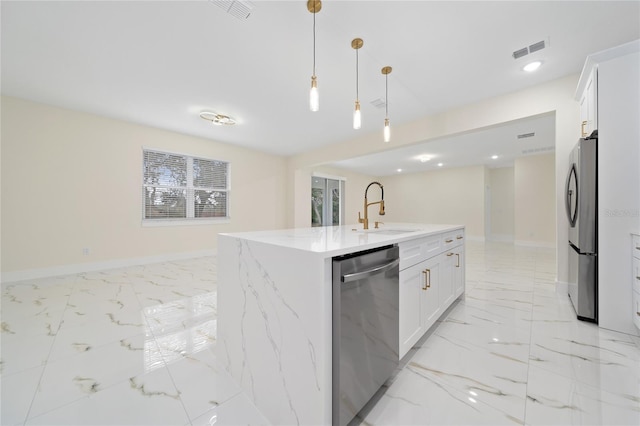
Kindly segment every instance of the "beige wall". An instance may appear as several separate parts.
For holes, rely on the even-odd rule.
[[[554,114],[556,127],[555,135],[556,149],[554,193],[555,197],[557,272],[557,280],[566,283],[568,275],[568,250],[567,246],[568,230],[566,225],[563,201],[564,179],[567,173],[567,159],[572,148],[580,136],[579,106],[574,97],[579,75],[574,74],[516,92],[498,96],[411,122],[394,126],[393,139],[389,144],[380,143],[378,132],[366,134],[352,140],[328,146],[289,158],[288,163],[288,175],[295,181],[290,183],[287,199],[287,211],[288,223],[292,225],[299,196],[297,170],[394,148],[399,146],[415,144],[439,137],[461,133],[541,114]]]
[[[388,144],[380,144],[378,132],[285,159],[210,141],[141,126],[7,98],[2,99],[2,219],[2,271],[99,261],[105,259],[145,256],[214,249],[216,232],[298,226],[308,226],[310,177],[313,168],[331,162],[481,128],[540,114],[554,113],[556,122],[555,211],[558,225],[557,236],[558,279],[566,282],[568,253],[566,247],[567,232],[561,203],[568,154],[579,136],[579,108],[574,96],[578,75],[571,75],[521,91],[503,95],[394,127],[394,140]],[[229,224],[206,227],[141,228],[140,223],[140,190],[130,182],[140,182],[142,146],[218,158],[232,162],[232,220]],[[26,171],[25,154],[35,155],[29,161],[45,173],[55,173],[65,180],[65,192],[42,197],[65,207],[44,215],[37,212],[44,207],[35,200],[23,196],[25,189],[34,186],[33,179]],[[118,173],[103,163],[118,160]],[[54,181],[38,183],[48,188],[59,187]],[[81,256],[81,248],[91,247],[91,256]],[[122,198],[114,210],[110,197]],[[79,202],[83,197],[94,199],[92,204]],[[255,214],[255,205],[261,206],[261,215]],[[97,188],[107,196],[96,197]],[[357,188],[352,202],[357,206]],[[118,230],[103,231],[108,225]]]
[[[556,240],[556,207],[554,190],[556,177],[555,162],[555,154],[548,154],[522,157],[515,160],[514,171],[515,205],[515,241],[520,244],[543,245],[554,245]]]
[[[504,167],[500,168],[489,169],[489,182],[491,198],[490,207],[490,232],[489,239],[496,241],[514,241],[514,167]],[[554,188],[550,188],[550,193],[553,197]]]
[[[471,238],[484,239],[484,181],[485,170],[484,166],[467,167],[448,169],[403,175],[388,176],[380,179],[385,188],[386,217],[382,221],[446,224],[462,224],[466,226],[466,234]]]
[[[217,233],[285,227],[286,159],[230,145],[97,116],[43,105],[8,97],[2,97],[2,189],[1,236],[3,277],[7,272],[98,262],[216,250]],[[223,224],[156,227],[141,227],[141,195],[142,147],[182,153],[231,162],[231,222]],[[83,255],[82,248],[90,248],[90,255]]]

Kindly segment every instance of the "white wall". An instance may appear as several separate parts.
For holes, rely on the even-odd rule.
[[[446,224],[462,224],[466,226],[466,235],[472,238],[484,240],[484,204],[485,170],[484,166],[472,166],[401,175],[388,176],[379,179],[385,188],[385,198],[386,214],[382,221]]]
[[[71,272],[95,265],[115,265],[124,259],[157,258],[215,251],[218,233],[284,227],[286,162],[284,158],[199,138],[2,96],[2,170],[2,188],[1,235],[3,279],[20,278],[21,271],[40,271],[45,275],[56,271]],[[157,227],[141,227],[142,147],[164,150],[228,161],[231,165],[230,222],[225,224]],[[82,255],[82,248],[90,248],[89,256]]]
[[[520,157],[515,160],[514,169],[514,192],[515,240],[516,244],[539,246],[554,246],[556,241],[556,203],[554,190],[556,181],[555,170],[555,154],[548,154]]]
[[[514,228],[515,189],[514,188],[514,167],[503,167],[499,168],[489,169],[490,189],[491,193],[490,216],[491,221],[489,238],[493,241],[513,242],[515,233]],[[550,190],[551,194],[555,193],[553,186]]]

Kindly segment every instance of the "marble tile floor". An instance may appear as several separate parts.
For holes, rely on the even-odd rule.
[[[216,357],[216,259],[202,258],[14,283],[3,284],[1,304],[0,424],[5,425],[261,425],[269,423],[222,368]],[[467,293],[403,361],[403,366],[357,422],[366,425],[476,425],[485,424],[566,425],[573,424],[640,425],[640,338],[601,329],[594,325],[577,321],[567,296],[555,293],[555,255],[554,250],[469,242],[467,246]]]

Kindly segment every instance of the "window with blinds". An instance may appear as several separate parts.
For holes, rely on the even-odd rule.
[[[229,218],[228,204],[229,192],[229,163],[215,160],[198,158],[171,153],[143,150],[143,220],[156,220]]]

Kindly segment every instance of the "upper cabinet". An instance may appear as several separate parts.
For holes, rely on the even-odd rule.
[[[581,137],[588,137],[592,132],[598,128],[597,115],[597,66],[594,66],[591,70],[586,81],[583,91],[579,98],[580,108],[580,119]]]

